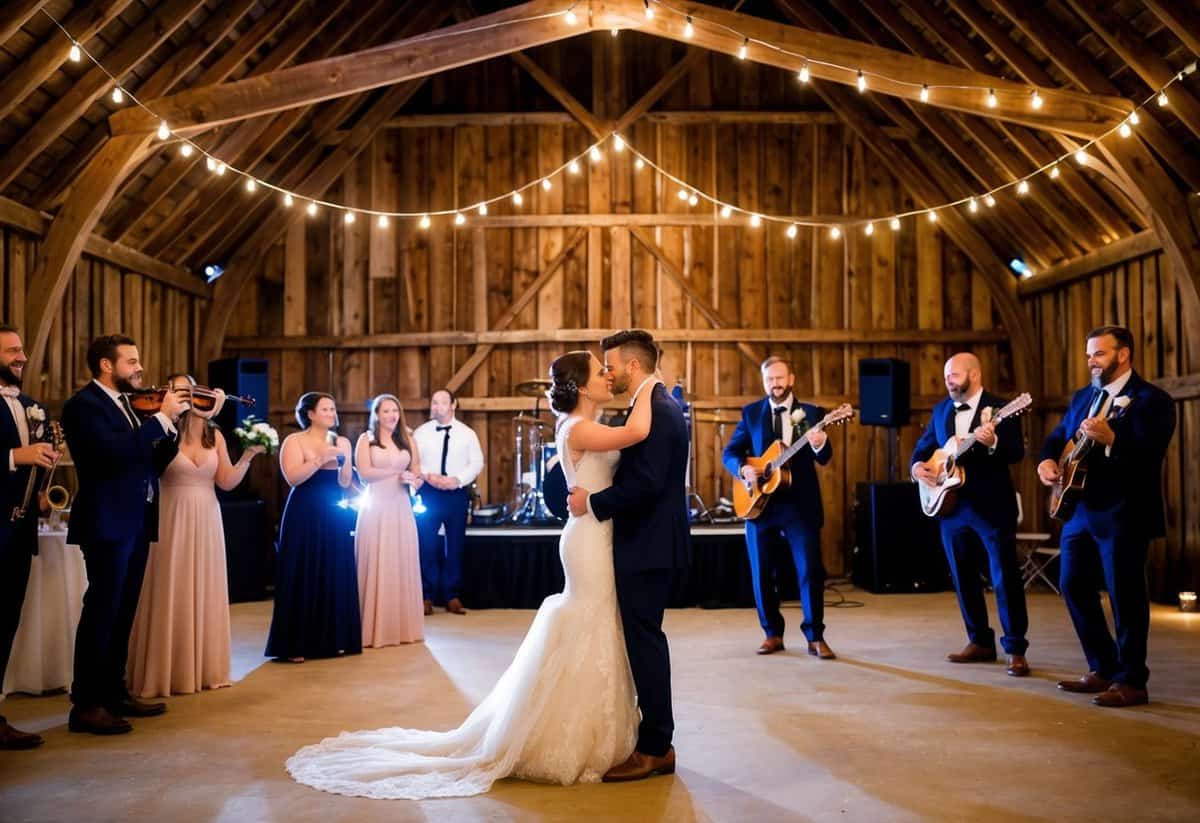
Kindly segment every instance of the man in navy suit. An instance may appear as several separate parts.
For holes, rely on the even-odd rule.
[[[125,678],[129,639],[148,556],[149,543],[157,538],[158,488],[155,457],[156,443],[176,436],[174,422],[188,406],[185,391],[166,393],[160,411],[142,422],[133,411],[128,395],[140,387],[143,374],[135,341],[117,334],[94,339],[87,350],[87,361],[94,378],[66,402],[63,411],[64,432],[78,474],[79,488],[69,523],[68,542],[82,547],[89,582],[77,633],[69,730],[104,735],[126,733],[132,728],[125,718],[158,715],[166,710],[165,704],[140,702],[129,693]]]
[[[690,565],[690,535],[686,505],[686,476],[689,446],[687,427],[680,409],[660,382],[651,389],[660,352],[651,335],[643,330],[626,330],[604,339],[601,343],[614,394],[623,394],[632,387],[631,404],[642,390],[652,390],[651,431],[646,439],[623,450],[611,488],[593,494],[578,486],[569,496],[570,510],[579,517],[590,510],[598,520],[613,520],[613,549],[616,589],[629,660],[641,715],[636,748],[629,758],[605,774],[604,782],[635,780],[675,771],[669,649],[662,625],[674,573]]]
[[[36,442],[44,437],[45,413],[32,398],[20,391],[24,365],[27,361],[19,332],[12,326],[0,324],[0,394],[4,402],[0,404],[0,531],[0,684],[3,682],[14,639],[19,623],[30,572],[32,556],[37,553],[37,525],[39,501],[33,499],[21,518],[13,520],[14,510],[22,506],[30,475],[37,467],[48,469],[58,456],[49,443]],[[0,750],[31,749],[44,742],[40,736],[15,729],[0,714]]]
[[[1166,534],[1161,481],[1163,460],[1176,425],[1175,406],[1170,395],[1141,378],[1133,369],[1134,342],[1128,328],[1107,325],[1088,333],[1086,351],[1093,384],[1076,392],[1065,416],[1045,442],[1037,472],[1043,484],[1052,485],[1059,477],[1058,458],[1078,432],[1096,441],[1086,460],[1086,483],[1061,532],[1060,587],[1090,669],[1078,679],[1058,682],[1060,690],[1094,694],[1093,703],[1108,707],[1127,707],[1148,702],[1146,657],[1149,622],[1149,602],[1145,574],[1149,540]],[[1114,617],[1116,639],[1109,632],[1096,584],[1096,565],[1101,566]]]
[[[974,433],[978,442],[957,461],[966,474],[966,483],[957,491],[957,505],[941,519],[941,532],[969,642],[963,650],[946,656],[954,663],[992,662],[997,659],[994,630],[989,626],[981,576],[976,563],[980,541],[986,551],[1002,629],[1001,643],[1007,656],[1007,675],[1025,677],[1031,672],[1026,658],[1028,619],[1023,581],[1018,566],[1016,547],[1017,504],[1009,466],[1023,460],[1025,449],[1019,418],[1009,417],[997,425],[990,418],[1007,401],[983,389],[981,363],[972,353],[957,353],[946,362],[943,375],[949,396],[934,407],[931,419],[911,456],[912,477],[919,482],[936,484],[936,473],[924,464],[939,449]]]
[[[788,361],[772,355],[762,363],[761,369],[766,398],[743,407],[741,418],[723,453],[723,464],[738,482],[757,483],[759,472],[745,463],[747,457],[760,455],[776,440],[787,446],[802,437],[807,439],[810,447],[801,449],[788,464],[792,482],[773,493],[759,517],[745,522],[746,538],[754,593],[760,622],[766,636],[756,653],[771,654],[783,650],[784,624],[776,582],[776,557],[782,544],[788,546],[795,564],[804,616],[801,628],[807,640],[809,654],[827,660],[836,656],[825,641],[823,620],[825,575],[821,554],[820,532],[824,521],[822,500],[815,466],[827,464],[832,457],[832,447],[825,432],[811,428],[825,416],[825,409],[796,400],[792,393],[795,377]]]

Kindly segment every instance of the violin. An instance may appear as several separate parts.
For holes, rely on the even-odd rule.
[[[167,385],[134,390],[128,394],[131,406],[137,414],[149,417],[161,411],[162,405],[167,392],[171,390]],[[205,386],[193,385],[186,388],[193,409],[203,412],[211,411],[215,408],[218,396],[215,390]],[[255,398],[225,395],[226,401],[239,403],[251,408],[255,405]]]

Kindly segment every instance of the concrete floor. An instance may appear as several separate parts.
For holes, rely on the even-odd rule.
[[[1151,705],[1131,710],[1105,710],[1054,689],[1054,680],[1081,672],[1083,662],[1060,598],[1045,593],[1031,596],[1031,679],[1008,679],[1000,665],[952,666],[942,656],[964,643],[952,594],[875,597],[851,591],[866,607],[829,610],[827,638],[842,659],[825,663],[804,655],[801,641],[785,654],[762,658],[752,654],[760,639],[753,611],[669,611],[666,626],[672,642],[679,774],[635,784],[546,787],[506,780],[481,797],[427,802],[375,801],[324,794],[291,782],[282,765],[295,748],[343,730],[395,725],[435,728],[455,727],[498,678],[530,622],[529,611],[480,611],[461,617],[439,613],[428,620],[425,645],[375,650],[351,658],[292,665],[268,663],[260,657],[270,616],[269,602],[234,606],[234,687],[172,700],[164,717],[136,721],[134,733],[109,740],[66,733],[66,697],[10,698],[2,709],[17,726],[44,734],[48,742],[34,753],[0,753],[0,821],[156,820],[169,821],[635,820],[639,821],[1200,820],[1200,616],[1155,606],[1151,636]],[[797,625],[799,609],[784,612]]]

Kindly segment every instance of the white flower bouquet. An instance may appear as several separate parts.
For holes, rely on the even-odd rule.
[[[277,431],[265,421],[258,420],[255,416],[251,415],[246,417],[240,426],[233,430],[243,450],[256,445],[263,448],[267,454],[274,454],[279,448],[279,437]]]

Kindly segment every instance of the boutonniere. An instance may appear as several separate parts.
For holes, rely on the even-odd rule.
[[[802,434],[807,427],[805,420],[806,416],[803,408],[796,408],[791,412],[790,416],[794,429],[797,434]]]
[[[32,439],[39,441],[43,439],[46,416],[44,409],[35,403],[26,408],[26,414],[27,422],[31,424],[29,428]]]
[[[984,407],[981,411],[981,422],[984,424],[991,422],[995,412],[994,408],[989,406],[990,407]]]

